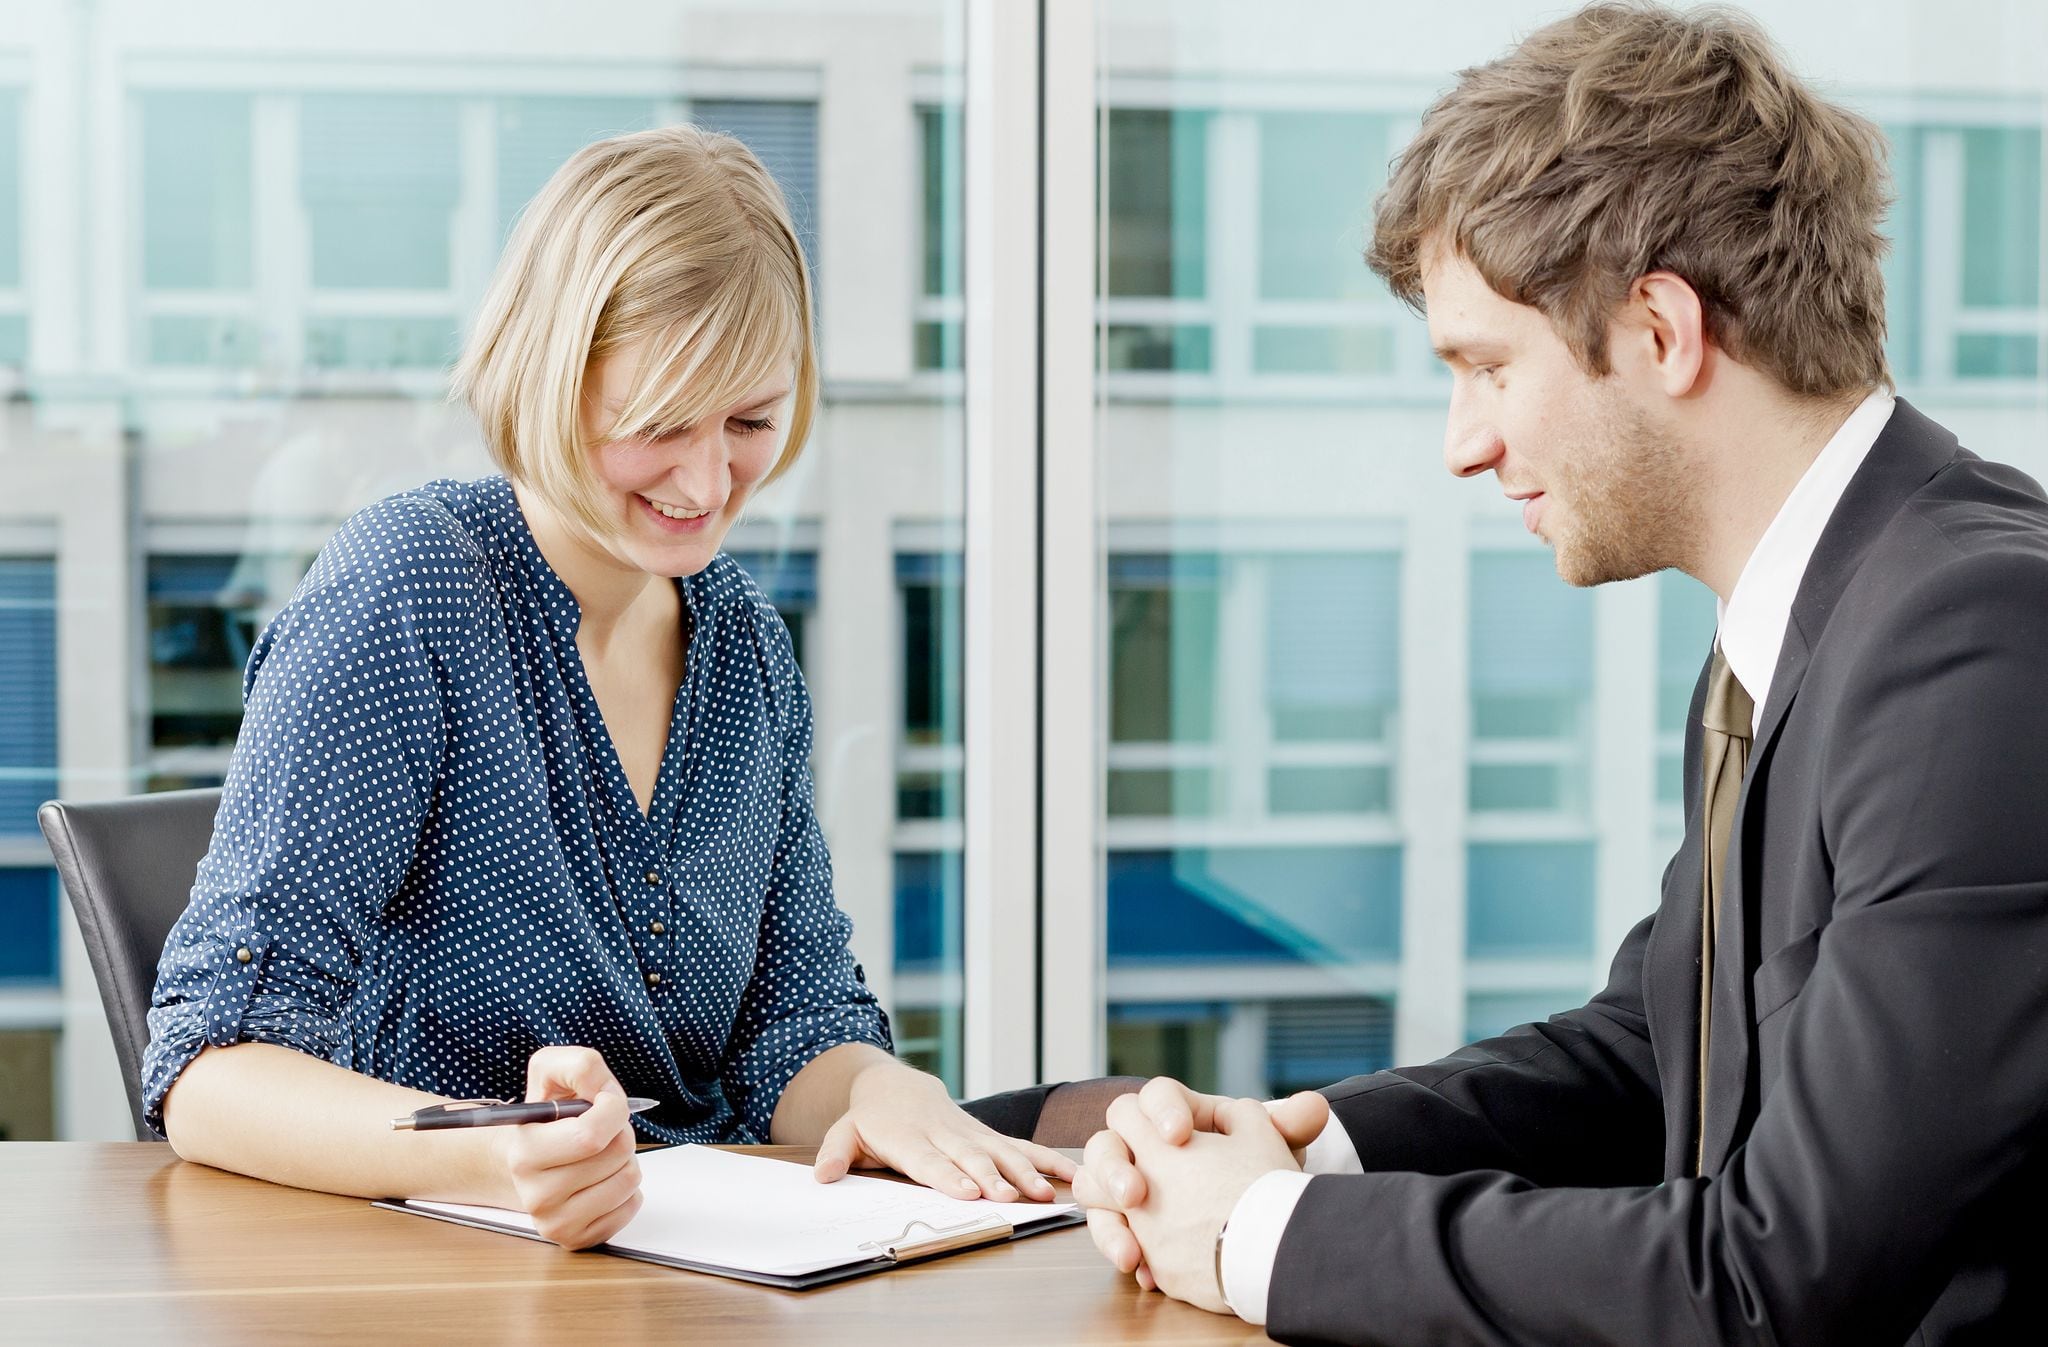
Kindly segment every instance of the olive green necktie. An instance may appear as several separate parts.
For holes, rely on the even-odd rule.
[[[1700,1006],[1698,1120],[1695,1173],[1703,1169],[1713,974],[1727,851],[1752,737],[1753,702],[1731,671],[1717,643],[1713,653],[1702,720],[1704,875],[1703,879]]]

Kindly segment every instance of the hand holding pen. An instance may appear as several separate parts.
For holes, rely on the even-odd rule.
[[[533,1218],[538,1235],[571,1249],[588,1248],[614,1237],[638,1212],[642,1203],[632,1115],[652,1105],[652,1101],[629,1099],[598,1052],[578,1045],[539,1048],[528,1060],[527,1102],[464,1107],[437,1106],[392,1124],[401,1130],[487,1128],[473,1134],[497,1163],[497,1195],[490,1204],[524,1210]],[[506,1123],[544,1120],[546,1126],[513,1126]]]

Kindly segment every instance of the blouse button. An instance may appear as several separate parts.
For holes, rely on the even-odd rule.
[[[244,946],[237,949],[235,956],[240,963],[246,964],[252,961],[253,955],[251,950],[248,947]]]
[[[658,920],[651,922],[649,929],[651,934],[658,936],[665,934],[665,924]]]
[[[645,875],[645,880],[648,885],[658,887],[662,881],[658,871],[650,869]]]
[[[651,971],[646,974],[646,981],[649,987],[657,987],[661,981],[661,974],[658,972]]]

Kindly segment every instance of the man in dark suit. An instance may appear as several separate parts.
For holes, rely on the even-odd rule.
[[[1747,19],[1601,4],[1537,32],[1499,61],[1471,70],[1430,110],[1377,207],[1371,263],[1396,293],[1421,308],[1454,379],[1445,454],[1456,474],[1494,473],[1572,584],[1591,585],[1678,567],[1721,597],[1720,630],[1693,699],[1686,743],[1686,837],[1665,875],[1661,906],[1623,942],[1606,988],[1587,1005],[1423,1066],[1358,1078],[1273,1106],[1203,1097],[1165,1080],[1116,1102],[1076,1184],[1103,1253],[1146,1285],[1310,1342],[1999,1342],[2048,1336],[2048,1169],[2040,1150],[2048,1120],[2048,499],[2023,473],[1981,460],[1891,392],[1882,346],[1882,144],[1874,126],[1814,96]]]

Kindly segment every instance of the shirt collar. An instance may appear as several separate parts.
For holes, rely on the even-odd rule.
[[[1766,704],[1793,604],[1811,557],[1838,503],[1894,411],[1895,398],[1883,389],[1872,392],[1843,422],[1795,486],[1753,550],[1729,599],[1718,604],[1718,643],[1734,675],[1753,699],[1752,726],[1757,723]]]

